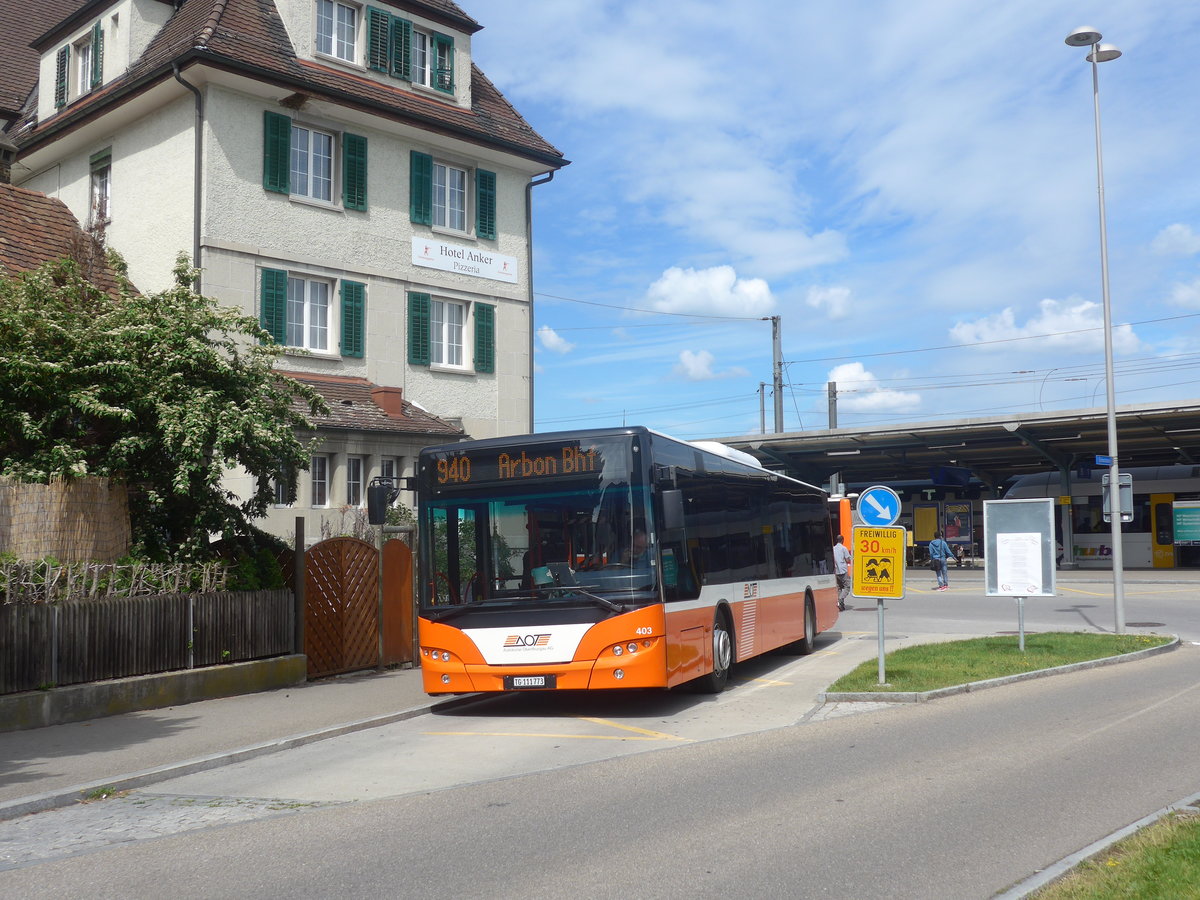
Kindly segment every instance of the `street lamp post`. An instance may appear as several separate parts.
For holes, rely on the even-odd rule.
[[[1094,103],[1095,141],[1099,213],[1100,253],[1103,307],[1108,455],[1111,459],[1109,493],[1110,502],[1115,632],[1125,633],[1123,574],[1123,555],[1114,368],[1113,361],[1111,300],[1109,286],[1104,187],[1098,78],[1098,63],[1116,59],[1121,56],[1121,50],[1110,44],[1101,44],[1102,35],[1092,27],[1082,27],[1066,36],[1065,43],[1073,47],[1090,47],[1091,51],[1086,58],[1091,63]]]

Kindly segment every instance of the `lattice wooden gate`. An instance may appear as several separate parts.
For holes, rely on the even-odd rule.
[[[305,558],[305,651],[308,661],[307,670],[309,678],[374,667],[378,660],[378,573],[377,550],[370,544],[357,538],[341,537],[320,542],[307,550]]]
[[[307,673],[310,678],[375,667],[379,663],[390,665],[413,662],[412,552],[404,543],[398,540],[388,540],[384,546],[384,591],[383,660],[379,656],[378,549],[363,540],[344,537],[322,541],[307,550],[305,556],[305,650],[308,660]]]

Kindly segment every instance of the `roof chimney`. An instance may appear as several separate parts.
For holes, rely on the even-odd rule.
[[[403,410],[402,388],[387,386],[372,386],[371,395],[373,402],[385,412],[390,418],[405,418]]]

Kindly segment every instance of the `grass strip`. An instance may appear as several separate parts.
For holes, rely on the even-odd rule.
[[[1037,900],[1115,900],[1119,898],[1137,900],[1200,900],[1200,814],[1189,811],[1172,813],[1114,845],[1095,857],[1080,864],[1064,877],[1032,895]]]
[[[1026,635],[1024,653],[1019,649],[1018,636],[995,636],[907,647],[885,654],[886,685],[878,685],[878,658],[864,662],[828,687],[829,692],[921,692],[1130,653],[1169,643],[1171,637],[1159,635],[1053,632]]]

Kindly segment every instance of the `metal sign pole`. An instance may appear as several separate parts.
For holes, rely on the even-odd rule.
[[[878,681],[879,685],[886,685],[885,668],[885,650],[884,627],[885,616],[884,613],[884,601],[881,597],[877,602],[878,636]]]
[[[1024,614],[1024,602],[1025,598],[1019,595],[1016,599],[1018,607],[1019,639],[1019,648],[1021,652],[1025,652],[1025,637]]]

